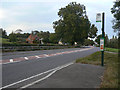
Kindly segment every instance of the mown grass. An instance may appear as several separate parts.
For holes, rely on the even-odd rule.
[[[10,40],[9,39],[1,38],[0,39],[0,43],[9,44],[13,43],[8,41]]]
[[[118,88],[118,54],[114,54],[108,53],[105,52],[104,57],[104,65],[105,69],[104,74],[102,80],[102,84],[101,82],[100,88]],[[83,63],[88,64],[101,65],[101,52],[95,52],[97,53],[93,53],[92,55],[79,59],[76,60],[76,63]]]
[[[105,51],[116,52],[117,53],[119,49],[113,48],[105,48]]]

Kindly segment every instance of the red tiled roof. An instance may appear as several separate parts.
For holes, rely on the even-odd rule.
[[[32,34],[25,40],[29,42],[29,43],[33,43],[33,42],[37,37],[38,39],[40,38],[36,35],[32,35]]]

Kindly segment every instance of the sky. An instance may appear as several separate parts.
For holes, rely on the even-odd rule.
[[[60,8],[67,6],[70,2],[76,2],[84,5],[85,7],[86,5],[86,9],[88,17],[91,23],[91,24],[95,24],[95,25],[98,29],[98,35],[102,33],[101,28],[101,23],[96,23],[96,13],[101,13],[105,12],[105,34],[107,34],[109,38],[112,38],[113,35],[117,35],[112,28],[112,20],[114,19],[110,9],[112,8],[115,0],[1,0],[0,5],[0,28],[2,28],[7,31],[7,34],[9,34],[13,31],[14,31],[18,29],[22,29],[23,31],[23,33],[32,33],[30,32],[34,30],[43,31],[48,31],[52,33],[54,32],[53,26],[53,22],[59,20],[59,18],[57,14]]]

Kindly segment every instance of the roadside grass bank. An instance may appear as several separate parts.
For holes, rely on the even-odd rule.
[[[105,51],[104,58],[104,65],[105,69],[103,77],[101,78],[102,80],[102,84],[101,82],[100,88],[118,88],[118,84],[119,86],[120,82],[118,79],[118,64],[119,66],[118,59],[118,55],[116,54],[106,53]],[[81,58],[76,60],[76,63],[81,63],[88,64],[101,65],[101,52],[99,51],[100,52],[96,52],[91,55],[87,56],[88,57]],[[119,85],[118,82],[118,80],[119,81]]]
[[[105,51],[114,52],[118,53],[119,49],[113,48],[105,48]]]

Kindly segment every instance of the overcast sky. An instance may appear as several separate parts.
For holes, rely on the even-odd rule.
[[[96,25],[98,29],[98,35],[102,33],[101,30],[101,23],[96,23],[96,13],[100,13],[105,12],[105,33],[108,34],[109,38],[112,38],[113,35],[115,35],[117,34],[113,32],[112,25],[113,16],[110,9],[112,8],[114,0],[48,0],[50,1],[46,0],[1,0],[0,5],[0,28],[2,28],[6,30],[8,34],[17,29],[22,29],[24,33],[29,32],[29,33],[33,30],[54,32],[53,26],[53,22],[59,19],[58,15],[57,14],[59,10],[61,7],[65,7],[67,5],[71,2],[74,1],[78,3],[82,4],[86,6],[86,9],[88,17],[91,22],[91,23]]]

